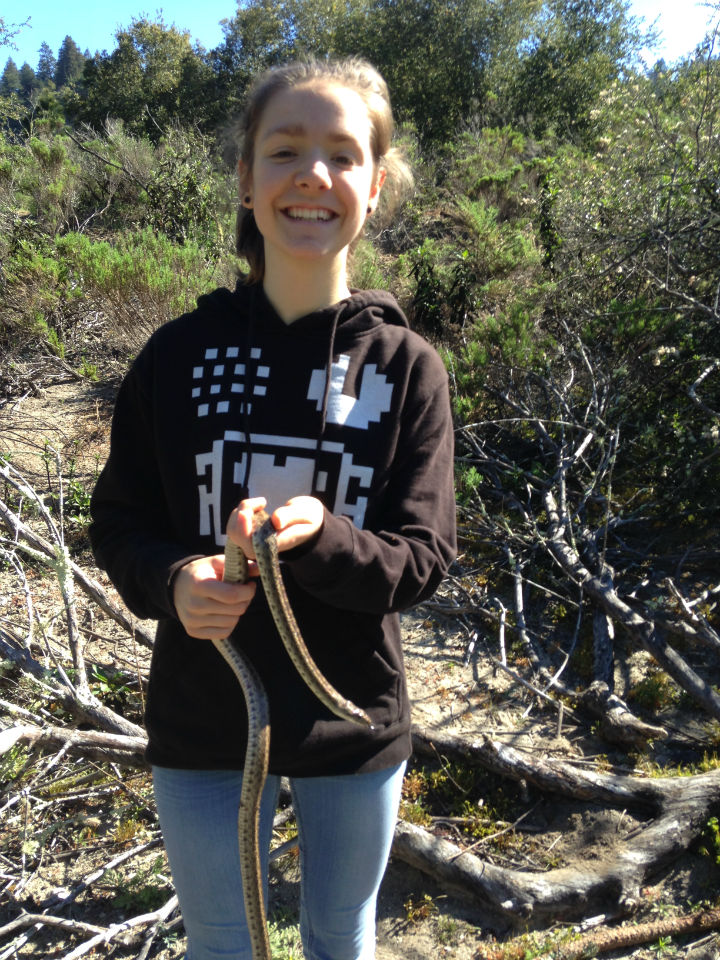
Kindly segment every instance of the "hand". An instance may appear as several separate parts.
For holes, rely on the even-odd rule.
[[[319,532],[324,520],[324,506],[318,499],[310,496],[299,496],[290,499],[284,506],[278,508],[270,517],[276,531],[278,548],[280,552],[291,549],[313,538]],[[250,498],[242,501],[230,517],[227,528],[227,536],[242,549],[246,556],[254,558],[254,550],[252,546],[252,534],[256,513],[265,509],[266,502],[265,498]]]
[[[278,550],[281,552],[299,546],[316,536],[324,523],[324,507],[321,501],[311,496],[299,496],[290,499],[284,506],[280,507],[272,514],[271,518],[277,533]]]
[[[178,617],[189,636],[200,639],[224,639],[229,636],[248,607],[255,593],[256,583],[253,579],[245,584],[223,583],[224,557],[219,555],[196,559],[183,566],[177,574],[173,586],[173,597]],[[251,576],[257,576],[257,571],[252,564],[250,571]]]
[[[252,536],[256,520],[256,514],[264,510],[267,502],[263,497],[244,499],[230,515],[226,529],[226,534],[229,539],[241,548],[246,557],[251,558],[255,556],[252,544]]]

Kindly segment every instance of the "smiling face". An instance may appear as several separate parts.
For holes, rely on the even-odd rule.
[[[309,83],[276,93],[265,108],[254,142],[252,168],[246,172],[241,169],[241,186],[253,210],[256,224],[264,240],[266,271],[287,269],[301,261],[307,266],[314,262],[326,268],[344,270],[349,246],[361,231],[369,207],[375,208],[384,173],[377,170],[371,147],[371,124],[365,104],[357,92],[341,85]]]

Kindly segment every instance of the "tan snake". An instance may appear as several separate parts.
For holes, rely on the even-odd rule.
[[[240,684],[245,698],[248,717],[248,736],[238,819],[238,838],[246,920],[251,942],[253,960],[271,960],[263,892],[258,833],[261,795],[267,775],[270,741],[270,717],[267,696],[257,671],[245,654],[228,639],[212,641],[232,670]],[[280,570],[275,530],[266,513],[260,511],[255,514],[252,542],[260,575],[271,612],[282,641],[292,661],[305,683],[324,705],[341,718],[372,727],[371,721],[366,713],[341,695],[325,678],[313,660],[303,640],[286,595]],[[248,563],[242,549],[228,539],[226,543],[224,581],[229,582],[245,582],[248,577]]]

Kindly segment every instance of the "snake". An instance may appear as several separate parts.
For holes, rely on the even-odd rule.
[[[268,697],[258,672],[241,647],[227,638],[212,640],[215,646],[233,672],[241,687],[247,709],[248,733],[238,817],[238,842],[245,914],[251,944],[253,960],[272,960],[267,927],[259,844],[259,820],[261,796],[268,772],[271,728]],[[337,716],[372,729],[373,724],[366,712],[344,697],[326,679],[313,659],[303,639],[285,590],[280,566],[275,527],[265,511],[259,510],[254,515],[252,543],[256,561],[270,611],[285,649],[303,681],[321,702]],[[241,548],[228,538],[225,547],[224,582],[243,583],[248,579],[248,560]]]

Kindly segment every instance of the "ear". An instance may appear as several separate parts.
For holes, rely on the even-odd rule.
[[[238,167],[239,188],[242,205],[248,208],[252,208],[252,179],[250,171],[242,159],[238,159]]]
[[[386,171],[384,167],[379,167],[375,180],[370,190],[368,208],[368,212],[374,212],[378,202],[381,190],[386,178]]]

